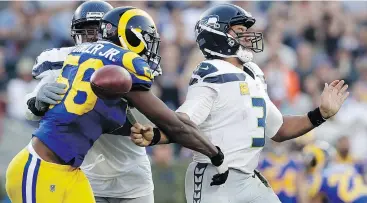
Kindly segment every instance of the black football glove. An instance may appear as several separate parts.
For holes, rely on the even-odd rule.
[[[218,154],[210,159],[213,165],[217,167],[218,174],[214,175],[210,184],[210,186],[217,185],[221,185],[225,183],[228,177],[229,171],[228,166],[224,163],[224,155],[221,150],[218,146],[216,146],[218,150]]]

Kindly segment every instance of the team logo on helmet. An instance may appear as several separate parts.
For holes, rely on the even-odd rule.
[[[219,21],[219,17],[214,15],[210,16],[209,16],[203,19],[203,24],[205,24],[207,26],[218,29],[220,26],[221,25],[217,22]]]
[[[118,33],[120,37],[121,44],[126,48],[140,55],[142,53],[147,49],[149,49],[147,43],[151,42],[146,40],[147,34],[152,34],[156,32],[156,27],[154,22],[152,18],[145,11],[138,9],[131,9],[122,14],[119,21],[118,29]],[[139,23],[139,27],[137,26]]]

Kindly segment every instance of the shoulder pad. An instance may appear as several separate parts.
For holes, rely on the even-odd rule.
[[[205,62],[201,62],[197,67],[193,73],[193,74],[198,76],[202,78],[210,74],[218,71],[218,70],[213,64],[203,61]]]
[[[123,67],[128,70],[132,78],[133,85],[132,86],[132,90],[149,90],[152,84],[154,77],[149,66],[145,60],[137,54],[129,51],[122,54],[121,58]]]
[[[222,60],[207,60],[201,63],[200,63],[196,70],[195,70],[193,74],[190,82],[189,85],[192,85],[202,81],[202,82],[216,84],[221,84],[234,81],[244,81],[246,80],[246,76],[241,69],[237,68],[229,67],[234,65]]]
[[[263,84],[266,84],[265,76],[264,73],[256,63],[252,62],[248,62],[244,64],[244,66],[251,70],[254,73],[255,77],[259,78]]]
[[[36,59],[35,63],[33,67],[32,72],[33,77],[37,77],[38,76],[42,73],[48,70],[62,69],[63,63],[67,56],[74,48],[75,47],[66,47],[64,48],[55,48],[46,50],[41,53]]]
[[[201,78],[203,78],[208,75],[214,73],[218,71],[218,69],[212,64],[208,62],[204,61],[199,64],[194,71],[191,79],[189,85],[192,85],[198,82],[198,77]]]
[[[256,63],[252,62],[248,62],[243,65],[248,68],[253,71],[253,72],[255,75],[256,76],[264,76],[264,73],[263,72]]]

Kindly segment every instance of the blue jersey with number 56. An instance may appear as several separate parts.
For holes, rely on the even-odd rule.
[[[106,65],[118,65],[128,70],[131,75],[133,84],[131,91],[138,90],[149,90],[153,79],[150,68],[144,59],[132,52],[105,41],[100,41],[93,43],[85,43],[78,46],[69,54],[64,62],[61,75],[59,75],[57,82],[67,84],[67,91],[60,103],[50,107],[50,109],[41,120],[39,128],[32,134],[37,137],[65,162],[78,168],[82,163],[86,154],[101,134],[110,132],[124,124],[126,119],[126,104],[120,100],[103,100],[98,98],[93,92],[90,85],[90,78],[95,71]]]

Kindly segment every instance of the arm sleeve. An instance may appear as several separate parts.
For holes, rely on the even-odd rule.
[[[282,125],[283,123],[283,117],[281,113],[269,98],[265,98],[266,103],[268,111],[267,113],[266,122],[265,135],[269,138],[270,138],[274,137]]]
[[[218,94],[216,90],[210,87],[206,86],[203,86],[195,85],[190,87],[187,95],[186,100],[177,110],[176,112],[184,113],[188,115],[189,116],[191,121],[192,121],[197,125],[199,125],[204,122],[210,113],[210,111],[211,111]]]

